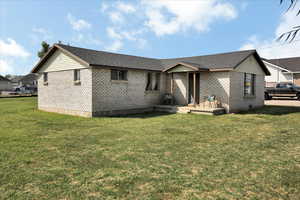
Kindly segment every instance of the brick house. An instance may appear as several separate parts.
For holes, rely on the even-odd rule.
[[[270,73],[270,76],[266,77],[265,76],[266,86],[268,87],[272,87],[276,85],[276,83],[283,82],[290,82],[300,86],[300,57],[294,57],[290,58],[272,59],[263,59],[263,61],[267,67]]]
[[[88,117],[106,115],[113,115],[151,111],[155,105],[160,105],[165,94],[170,93],[177,105],[186,105],[190,104],[197,105],[203,103],[208,95],[214,95],[218,98],[226,112],[235,112],[264,105],[264,81],[265,75],[270,75],[268,70],[255,50],[234,52],[221,54],[171,59],[156,59],[125,55],[85,49],[61,44],[55,44],[33,69],[32,73],[38,73],[38,108],[45,111],[84,116]]]

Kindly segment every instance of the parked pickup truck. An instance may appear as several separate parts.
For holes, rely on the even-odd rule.
[[[298,100],[300,100],[300,87],[297,86],[292,83],[279,83],[274,87],[272,87],[266,88],[265,93],[265,99],[268,100],[272,99],[272,97],[290,97],[292,98],[297,97]]]

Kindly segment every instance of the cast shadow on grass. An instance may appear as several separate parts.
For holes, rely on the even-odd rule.
[[[300,112],[300,107],[284,106],[276,106],[272,105],[272,106],[267,105],[261,108],[251,110],[239,113],[240,114],[258,114],[275,115],[285,115],[293,113],[297,113]]]
[[[139,119],[148,118],[160,117],[162,116],[173,115],[173,113],[157,112],[145,112],[147,113],[135,114],[122,115],[116,116],[112,116],[112,118],[141,118]]]

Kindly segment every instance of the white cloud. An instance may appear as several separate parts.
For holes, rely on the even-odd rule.
[[[120,12],[117,12],[113,11],[115,12],[110,12],[109,15],[110,20],[114,23],[120,23],[124,22],[124,19],[122,18],[124,18]]]
[[[218,19],[229,20],[233,19],[237,17],[237,12],[233,5],[229,3],[222,2],[215,0],[206,1],[198,0],[166,0],[162,1],[158,0],[146,1],[148,0],[143,0],[142,2],[146,10],[146,15],[147,19],[145,23],[155,34],[159,36],[163,35],[174,34],[178,32],[186,31],[188,29],[193,29],[200,32],[208,31],[210,26],[214,21]]]
[[[109,5],[108,4],[103,2],[101,5],[101,9],[100,7],[101,12],[105,12],[109,7]]]
[[[0,59],[0,74],[7,74],[12,72],[13,71],[13,67],[8,63],[9,62],[3,59]]]
[[[26,51],[23,47],[14,40],[10,38],[8,38],[7,41],[3,40],[0,39],[0,56],[4,56],[21,57],[26,57],[30,56],[30,53]]]
[[[79,33],[74,37],[72,39],[73,42],[82,43],[94,45],[102,45],[102,41],[101,40],[94,37],[90,34],[85,34]]]
[[[108,27],[106,30],[108,36],[115,41],[115,43],[116,47],[118,43],[116,41],[123,43],[124,40],[132,41],[136,43],[138,48],[143,48],[147,45],[147,41],[144,39],[139,37],[144,31],[143,29],[133,30],[130,31],[120,30],[118,28],[114,27]],[[118,50],[123,46],[124,45],[121,45]]]
[[[82,19],[77,19],[69,13],[67,16],[67,18],[69,22],[74,30],[79,31],[85,29],[89,29],[91,28],[91,24],[86,21]]]
[[[117,2],[116,6],[118,10],[120,10],[122,12],[128,13],[132,13],[136,11],[136,8],[131,4],[126,3],[122,2],[118,1],[120,2]]]
[[[106,30],[109,37],[116,40],[116,39],[119,40],[123,39],[123,36],[121,34],[117,33],[115,29],[112,27],[108,27]]]
[[[123,45],[123,43],[121,41],[117,40],[115,40],[112,44],[106,47],[105,50],[110,51],[117,51],[121,49]]]
[[[262,57],[269,58],[273,58],[294,57],[299,56],[300,48],[300,44],[299,40],[290,43],[286,42],[277,42],[276,40],[281,34],[286,32],[292,29],[294,26],[299,25],[300,17],[300,16],[296,16],[296,11],[292,11],[294,12],[290,12],[286,13],[281,17],[280,22],[274,33],[274,37],[269,39],[261,39],[257,36],[251,36],[246,43],[242,45],[241,50],[250,49],[257,49],[257,50]]]
[[[39,28],[36,27],[32,29],[32,33],[33,32],[30,36],[33,41],[39,43],[42,41],[40,40],[49,40],[53,38],[52,34],[47,30],[43,28],[39,27]]]

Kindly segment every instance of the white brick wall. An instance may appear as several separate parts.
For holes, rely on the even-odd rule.
[[[235,112],[243,110],[248,110],[250,106],[251,107],[253,108],[258,107],[262,107],[264,104],[264,84],[265,86],[264,80],[264,76],[262,75],[256,75],[255,86],[255,97],[244,97],[244,73],[238,72],[230,72],[230,81],[231,79],[230,86],[230,104],[229,109],[230,107],[230,112]]]
[[[162,98],[162,94],[165,93],[165,75],[161,75],[161,87],[160,91],[145,91],[146,85],[146,76],[147,72],[139,70],[128,70],[128,81],[111,81],[111,73],[110,69],[93,68],[93,108],[93,112],[97,114],[106,111],[110,112],[116,110],[122,110],[144,108],[155,105],[160,103]]]
[[[41,74],[38,79],[38,105],[39,109],[49,111],[64,113],[79,113],[77,115],[90,116],[92,112],[92,79],[91,81],[92,73],[92,69],[83,69],[80,71],[81,75],[81,85],[74,85],[73,70],[54,72],[48,72],[48,85],[44,85],[43,81],[43,77]]]
[[[244,110],[248,110],[251,106],[253,108],[262,107],[264,104],[264,99],[265,75],[263,71],[256,60],[253,56],[251,56],[242,63],[241,64],[235,71],[231,72],[230,73],[230,81],[231,79],[230,86],[230,112],[236,112]],[[244,74],[247,73],[256,74],[255,87],[255,96],[253,97],[244,97]]]
[[[229,109],[229,103],[230,85],[230,81],[229,72],[201,72],[200,75],[200,103],[202,103],[205,101],[205,97],[213,95],[215,95],[217,99],[221,102],[223,108],[224,107],[227,111],[228,113]]]

